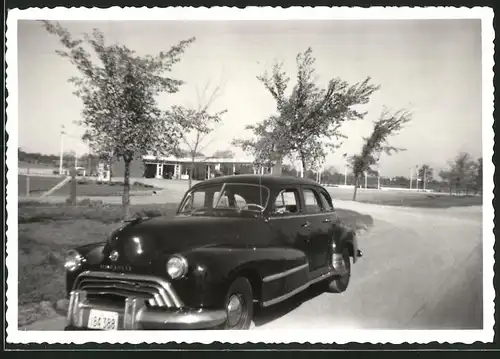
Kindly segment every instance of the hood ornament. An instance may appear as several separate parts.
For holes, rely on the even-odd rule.
[[[112,262],[116,262],[117,261],[119,257],[119,253],[115,250],[114,250],[110,253],[109,258]]]

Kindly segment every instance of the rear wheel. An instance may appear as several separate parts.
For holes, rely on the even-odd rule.
[[[343,274],[334,277],[327,283],[328,291],[334,293],[340,293],[344,292],[347,288],[349,284],[351,273],[351,264],[349,252],[345,247],[341,254],[337,253],[332,254],[330,260],[330,267],[337,271],[341,271]]]
[[[250,328],[253,317],[253,299],[252,288],[247,278],[239,277],[231,284],[225,298],[225,307],[227,314],[227,321],[223,324],[221,329],[230,330],[245,330]]]

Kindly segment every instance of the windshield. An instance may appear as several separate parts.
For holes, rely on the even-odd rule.
[[[202,187],[188,193],[185,198],[180,207],[179,213],[193,215],[197,214],[210,215],[222,215],[240,213],[244,212],[249,213],[262,213],[267,205],[269,197],[269,188],[259,185],[226,183],[221,185]]]

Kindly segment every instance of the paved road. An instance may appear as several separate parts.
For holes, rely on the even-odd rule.
[[[351,283],[347,291],[340,295],[310,291],[295,300],[290,300],[287,308],[262,313],[256,324],[267,329],[297,327],[309,329],[340,327],[359,329],[482,329],[482,226],[480,209],[421,210],[345,203],[339,207],[356,209],[366,213],[371,213],[374,218],[374,227],[359,240],[365,256],[354,265]]]
[[[365,256],[354,266],[350,287],[342,294],[319,293],[311,289],[283,303],[260,312],[255,321],[255,328],[277,329],[286,328],[325,328],[340,327],[354,329],[482,329],[482,216],[481,207],[449,209],[424,210],[415,208],[388,207],[357,203],[337,201],[338,207],[371,214],[374,218],[374,227],[360,238],[360,244]],[[26,329],[58,330],[63,327],[63,318],[57,318],[34,324]]]

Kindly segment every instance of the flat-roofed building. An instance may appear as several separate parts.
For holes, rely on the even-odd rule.
[[[268,167],[255,164],[253,158],[225,158],[197,157],[194,161],[194,166],[192,166],[192,159],[187,157],[164,156],[144,155],[141,159],[135,160],[131,163],[130,170],[130,176],[137,178],[154,178],[177,179],[188,180],[190,175],[194,180],[202,180],[222,175],[243,174],[269,174],[273,171]],[[112,166],[112,173],[113,177],[122,177],[124,173],[124,165],[123,161],[115,161]]]

